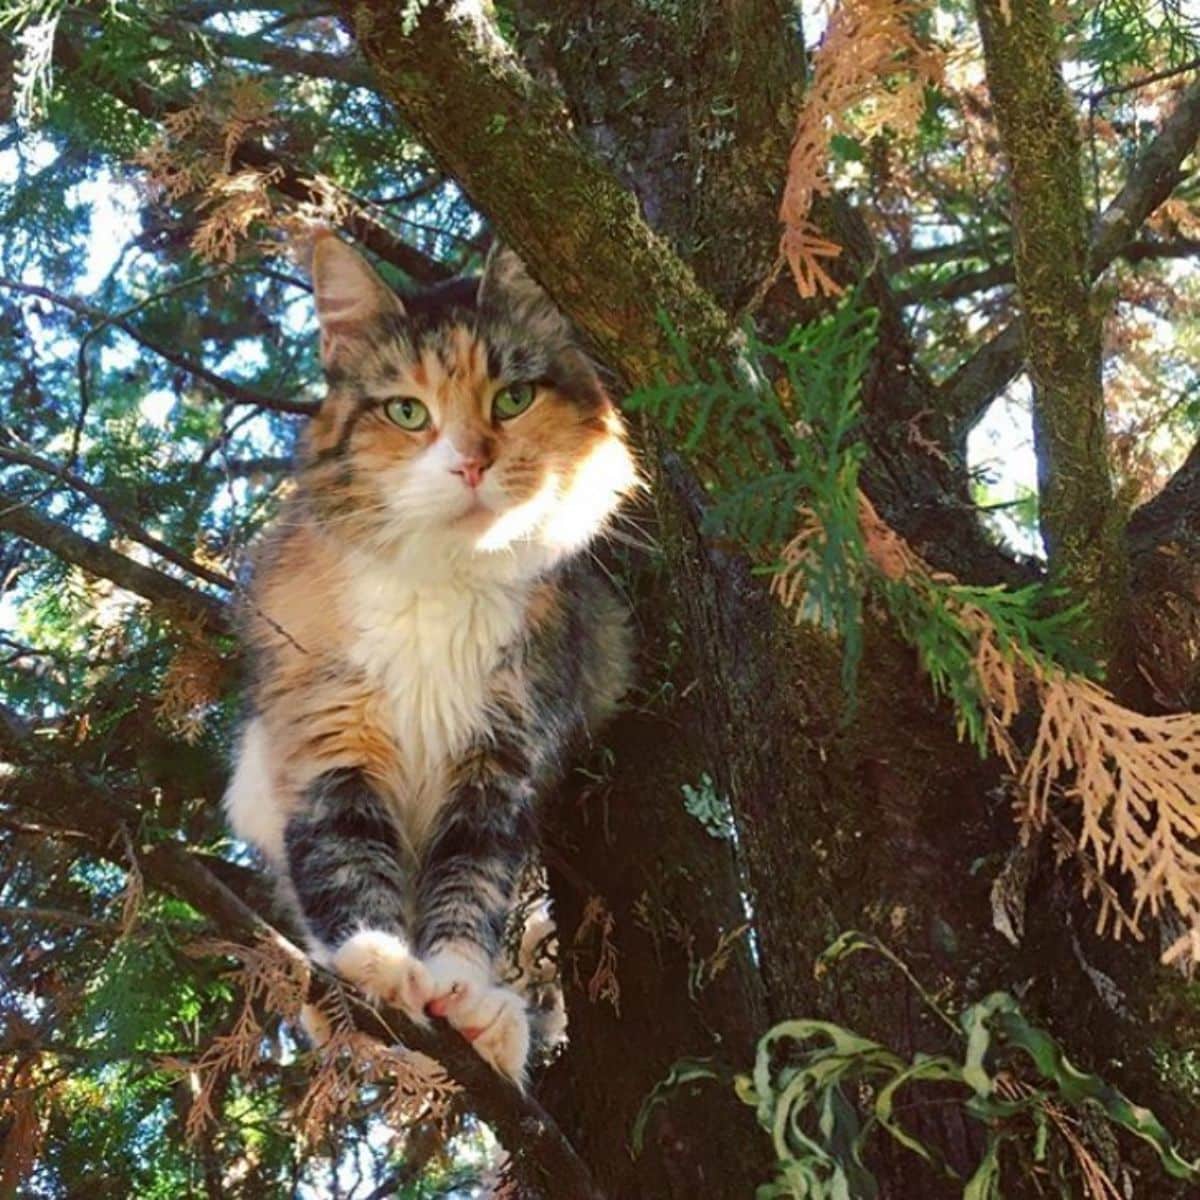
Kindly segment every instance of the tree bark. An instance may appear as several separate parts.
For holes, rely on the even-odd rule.
[[[1074,110],[1061,75],[1056,25],[1047,0],[977,0],[988,84],[1011,178],[1015,270],[1023,317],[1025,352],[1033,385],[1034,437],[1038,468],[1039,518],[1053,582],[1066,589],[1070,603],[1086,604],[1087,641],[1081,648],[1110,665],[1112,675],[1129,680],[1127,561],[1123,541],[1123,519],[1114,498],[1110,471],[1101,369],[1100,314],[1091,297],[1088,229],[1080,164],[1080,140]]]

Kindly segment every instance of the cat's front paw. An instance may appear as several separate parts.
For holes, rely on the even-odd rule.
[[[332,964],[337,973],[356,985],[372,1000],[400,1009],[416,1022],[426,1024],[425,1007],[434,995],[433,981],[424,963],[412,953],[403,939],[385,931],[366,929],[353,935],[339,947],[333,956]]]
[[[490,971],[475,958],[450,947],[437,951],[425,961],[432,983],[433,994],[426,1009],[433,1016],[441,1017],[471,1042],[475,1051],[496,1070],[507,1076],[523,1090],[530,1043],[530,1024],[525,1000],[510,988],[492,983]]]

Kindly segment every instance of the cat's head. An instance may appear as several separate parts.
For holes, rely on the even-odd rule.
[[[483,554],[521,550],[527,559],[549,561],[580,548],[596,533],[637,480],[620,419],[586,356],[575,346],[568,323],[510,250],[494,249],[480,278],[456,280],[402,301],[357,253],[333,236],[323,235],[314,243],[312,272],[328,392],[307,436],[301,480],[320,521],[347,538],[368,537],[374,544],[421,542],[422,553]]]

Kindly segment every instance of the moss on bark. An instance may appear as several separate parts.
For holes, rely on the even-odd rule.
[[[1041,526],[1053,577],[1088,607],[1092,654],[1114,666],[1119,677],[1126,670],[1127,573],[1122,514],[1114,497],[1109,467],[1101,370],[1101,322],[1090,284],[1088,228],[1080,168],[1080,144],[1074,109],[1060,73],[1058,32],[1048,0],[977,0],[977,10],[982,34],[989,90],[1010,172],[1016,277],[1022,308],[1026,355],[1034,391],[1034,427],[1038,469]]]

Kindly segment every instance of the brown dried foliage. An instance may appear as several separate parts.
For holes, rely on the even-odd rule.
[[[118,927],[118,938],[123,939],[132,933],[138,921],[145,898],[145,889],[144,880],[132,838],[126,828],[122,827],[122,831],[128,863],[125,886],[121,895],[121,911]]]
[[[620,988],[617,972],[618,955],[613,938],[615,919],[601,896],[592,895],[586,901],[580,924],[574,936],[573,968],[576,986],[582,987],[579,971],[580,952],[594,939],[597,945],[595,966],[586,984],[586,991],[592,1004],[604,999],[611,1004],[616,1014],[620,1016]]]
[[[788,263],[801,296],[834,295],[842,290],[823,265],[840,253],[840,247],[823,237],[810,216],[814,200],[831,189],[827,166],[831,139],[838,134],[872,137],[886,126],[900,133],[912,132],[922,112],[924,85],[941,77],[941,57],[917,41],[910,23],[919,6],[909,0],[838,0],[813,60],[813,70],[796,123],[780,215],[782,225],[781,256]]]
[[[355,1028],[349,995],[340,984],[330,983],[316,1012],[327,1037],[314,1053],[316,1069],[295,1111],[296,1132],[308,1141],[319,1142],[324,1131],[348,1117],[368,1086],[372,1092],[374,1109],[391,1128],[399,1130],[421,1117],[440,1118],[457,1087],[434,1061],[397,1044],[386,1045]],[[184,1127],[189,1140],[196,1141],[217,1118],[216,1102],[225,1081],[231,1074],[249,1075],[263,1052],[264,1016],[275,1013],[296,1026],[312,980],[307,961],[267,935],[252,946],[214,940],[195,942],[187,951],[195,956],[223,956],[235,958],[240,965],[230,974],[241,990],[242,1005],[228,1033],[218,1035],[193,1062],[173,1057],[162,1060],[162,1067],[186,1077],[192,1085],[193,1101]]]
[[[972,603],[945,593],[956,619],[972,634],[976,648],[973,664],[990,745],[1013,774],[1017,797],[1015,810],[1024,841],[1049,827],[1058,861],[1074,860],[1079,866],[1084,894],[1098,899],[1097,931],[1119,938],[1125,931],[1141,938],[1143,916],[1148,914],[1163,926],[1182,919],[1185,932],[1173,938],[1162,960],[1190,970],[1200,963],[1200,713],[1149,716],[1126,708],[1100,685],[1052,666],[1019,645],[1002,645],[989,615]],[[936,574],[876,512],[868,499],[859,493],[859,517],[867,559],[885,580],[919,583],[956,583],[952,575]],[[784,569],[772,583],[773,593],[791,608],[803,600],[804,559],[818,529],[812,512],[802,510],[800,531],[783,552]],[[1033,748],[1024,754],[1011,733],[1016,716],[1030,707],[1041,712]],[[1070,830],[1050,802],[1054,799],[1077,811],[1078,832]],[[1106,876],[1114,870],[1131,885],[1128,902]]]
[[[253,230],[268,225],[284,226],[295,214],[277,215],[272,188],[283,175],[280,167],[259,169],[237,164],[237,149],[253,133],[270,127],[272,120],[272,101],[258,80],[242,78],[222,81],[199,94],[194,103],[163,118],[163,134],[136,159],[148,172],[150,189],[171,203],[190,197],[203,216],[192,237],[191,248],[204,262],[233,262]],[[330,216],[322,210],[315,217]]]
[[[184,1077],[192,1084],[193,1101],[184,1127],[191,1142],[201,1137],[209,1123],[218,1120],[214,1107],[218,1088],[230,1074],[248,1074],[260,1056],[263,1031],[260,1010],[275,1012],[290,1020],[297,1020],[309,986],[309,972],[305,962],[266,937],[252,946],[214,939],[197,941],[186,948],[193,957],[221,956],[235,958],[241,965],[229,974],[241,989],[242,1005],[229,1031],[214,1038],[193,1062],[171,1056],[162,1060],[161,1067]]]
[[[420,1120],[442,1121],[447,1115],[451,1101],[459,1089],[438,1063],[424,1054],[406,1049],[394,1033],[388,1045],[358,1030],[353,1019],[350,994],[342,984],[333,982],[315,1007],[316,1023],[321,1028],[321,1044],[313,1051],[318,1067],[296,1111],[297,1132],[308,1142],[319,1142],[327,1129],[346,1120],[368,1086],[375,1095],[373,1109],[392,1130],[401,1130]]]
[[[195,742],[201,735],[207,715],[222,696],[226,682],[227,664],[218,651],[199,632],[187,631],[184,640],[171,658],[158,692],[156,709],[158,718],[188,742]]]
[[[21,1054],[13,1054],[0,1065],[0,1196],[8,1197],[20,1194],[21,1185],[37,1161],[45,1135],[46,1125],[44,1103],[47,1098],[47,1085],[40,1077],[42,1057],[36,1050]]]

